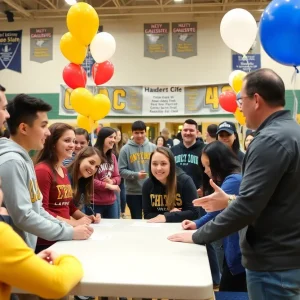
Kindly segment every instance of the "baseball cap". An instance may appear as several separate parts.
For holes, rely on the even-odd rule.
[[[235,124],[231,122],[227,121],[223,121],[225,122],[220,123],[218,127],[217,133],[218,135],[221,131],[225,131],[229,133],[229,134],[233,134],[237,132],[236,129]]]

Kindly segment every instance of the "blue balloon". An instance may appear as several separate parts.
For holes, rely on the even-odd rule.
[[[300,66],[300,0],[273,0],[266,8],[263,13],[260,22],[260,37],[261,43],[266,53],[274,60],[281,64],[291,66]]]

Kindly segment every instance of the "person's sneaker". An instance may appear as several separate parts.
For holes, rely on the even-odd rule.
[[[79,296],[75,295],[74,298],[76,300],[91,300],[96,299],[94,297],[90,296]]]

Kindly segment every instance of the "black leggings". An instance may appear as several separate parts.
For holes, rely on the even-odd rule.
[[[234,275],[231,273],[228,267],[226,260],[226,258],[224,258],[223,265],[223,270],[220,284],[219,291],[242,292],[247,292],[246,273],[245,271],[241,273]]]

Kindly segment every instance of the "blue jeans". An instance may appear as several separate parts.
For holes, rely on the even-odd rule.
[[[253,271],[246,269],[247,280],[247,284],[249,296],[249,300],[300,300],[300,269],[295,269],[283,271],[269,272],[259,272]]]
[[[123,180],[120,185],[120,190],[121,188],[120,195],[120,199],[121,213],[125,213],[126,205],[126,193],[125,184]]]
[[[115,202],[113,204],[109,205],[91,205],[95,213],[100,213],[102,218],[113,219],[117,219],[118,217],[118,203],[116,199]],[[85,207],[85,212],[87,215],[91,215],[93,214],[89,207]]]
[[[206,244],[207,253],[212,277],[214,286],[215,285],[219,285],[220,283],[221,278],[219,266],[217,255],[215,250],[212,244]]]
[[[118,206],[117,208],[118,214],[118,219],[120,219],[121,213],[121,205],[120,192],[115,191],[117,192],[115,192],[116,197],[116,201]]]

